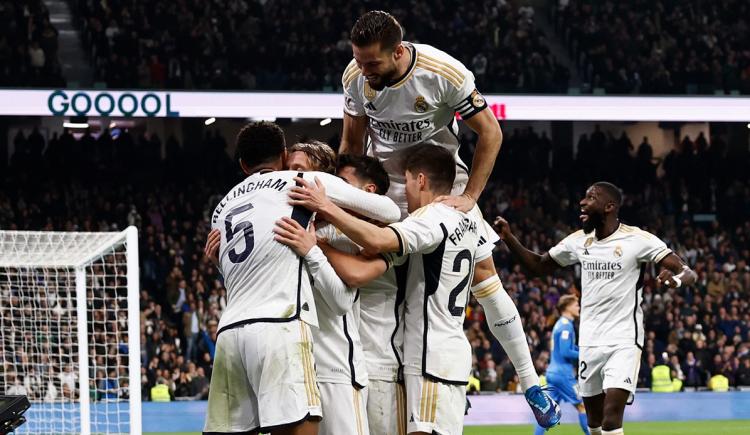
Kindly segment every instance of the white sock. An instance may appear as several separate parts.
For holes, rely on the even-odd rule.
[[[589,429],[590,435],[603,435],[602,427],[601,426],[596,428],[589,427]]]
[[[601,434],[604,435],[624,435],[623,427],[609,431],[601,431]]]
[[[539,378],[537,374],[531,357],[525,332],[524,332],[519,311],[503,287],[498,275],[493,276],[471,287],[471,291],[483,307],[488,325],[493,334],[498,340],[511,361],[517,373],[524,392],[531,387],[539,384]]]

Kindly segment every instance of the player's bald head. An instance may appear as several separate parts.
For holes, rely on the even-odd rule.
[[[600,181],[593,184],[590,188],[596,188],[605,198],[607,202],[613,202],[618,210],[621,206],[623,201],[623,195],[621,189],[609,182],[604,181]]]

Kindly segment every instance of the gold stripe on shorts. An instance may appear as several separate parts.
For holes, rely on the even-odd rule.
[[[435,423],[436,419],[436,412],[438,397],[438,390],[439,384],[432,382],[432,390],[431,394],[432,396],[431,401],[430,418],[429,422]]]
[[[406,416],[406,402],[405,391],[404,387],[400,384],[396,384],[397,394],[396,392],[397,402],[397,425],[398,435],[406,435],[406,427],[407,423]]]
[[[420,404],[419,421],[426,421],[426,416],[427,402],[429,398],[428,396],[429,382],[426,378],[422,378],[422,386],[420,398]]]
[[[302,338],[302,344],[301,348],[305,387],[308,401],[308,406],[320,406],[320,394],[316,382],[316,378],[314,368],[312,362],[312,354],[311,343],[309,337],[309,332],[304,322],[299,321],[300,325]]]
[[[353,403],[355,412],[357,431],[358,435],[363,435],[363,423],[362,419],[361,408],[360,391],[355,388],[352,388],[353,394]]]

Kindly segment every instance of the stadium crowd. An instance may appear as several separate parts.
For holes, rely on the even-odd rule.
[[[65,85],[58,56],[58,31],[50,21],[49,12],[44,2],[40,0],[1,0],[0,5],[0,87],[19,87],[23,86],[54,87]]]
[[[699,0],[677,1],[661,1],[639,0],[625,2],[578,0],[559,0],[557,9],[553,9],[554,21],[559,33],[565,40],[583,78],[595,88],[602,88],[608,93],[682,94],[712,94],[716,91],[724,92],[739,91],[744,94],[750,93],[750,53],[747,49],[747,41],[750,36],[750,5],[744,0],[709,2]]]
[[[722,136],[686,138],[661,164],[666,174],[660,177],[648,142],[632,148],[627,137],[610,138],[598,129],[580,140],[576,156],[566,147],[552,147],[550,139],[530,129],[509,130],[495,171],[481,202],[486,216],[506,216],[525,245],[543,252],[578,226],[577,203],[588,182],[605,176],[625,189],[626,203],[621,213],[623,220],[658,234],[700,275],[698,285],[668,291],[656,285],[654,268],[647,270],[643,295],[647,335],[639,386],[649,387],[650,368],[664,360],[687,387],[706,387],[709,376],[720,373],[728,377],[732,386],[750,385],[750,181],[746,172],[749,156],[741,151],[731,151]],[[115,140],[108,130],[97,138],[88,133],[78,140],[69,133],[47,140],[37,131],[16,136],[16,153],[0,172],[0,229],[107,231],[136,224],[140,233],[142,378],[144,400],[154,385],[166,385],[175,400],[205,399],[210,379],[218,320],[226,303],[226,291],[215,268],[202,254],[212,208],[241,175],[226,152],[226,140],[217,133],[208,131],[203,139],[181,145],[172,137],[166,139],[166,159],[160,159],[161,139],[154,135],[119,132]],[[537,368],[543,373],[549,358],[549,338],[556,316],[554,305],[562,294],[579,294],[577,270],[570,267],[545,280],[531,277],[520,268],[502,245],[494,253],[505,288],[518,303]],[[481,308],[472,297],[464,328],[474,350],[474,373],[483,391],[518,391],[518,383],[508,359],[485,325]],[[103,372],[98,386],[104,399],[113,387],[124,388],[126,379],[109,380]],[[703,223],[692,222],[694,213],[715,213],[719,220]],[[610,166],[606,159],[620,156],[620,165]]]
[[[294,90],[336,90],[341,88],[341,75],[351,59],[348,32],[365,7],[372,8],[372,2],[329,0],[299,5],[287,0],[273,1],[224,0],[171,2],[166,0],[148,1],[91,2],[86,0],[73,0],[72,4],[99,80],[111,87]],[[406,28],[406,41],[429,43],[456,56],[476,74],[479,88],[486,92],[566,92],[569,73],[551,54],[545,36],[534,23],[534,10],[530,7],[518,7],[504,0],[465,4],[446,1],[417,1],[406,4],[390,0],[377,3],[378,7],[393,13]]]

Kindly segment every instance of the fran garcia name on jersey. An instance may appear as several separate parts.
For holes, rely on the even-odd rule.
[[[620,261],[582,260],[581,263],[582,270],[588,280],[612,280],[618,272],[623,269],[622,263]]]
[[[477,224],[475,221],[468,218],[463,218],[459,223],[452,233],[448,234],[448,239],[454,244],[452,245],[457,245],[465,235],[467,231],[477,235]]]
[[[380,121],[370,118],[370,126],[376,132],[381,140],[389,142],[394,142],[411,143],[423,141],[423,134],[431,129],[433,125],[432,119],[428,118],[416,120],[412,120],[407,122],[400,122],[392,120],[384,121]]]

